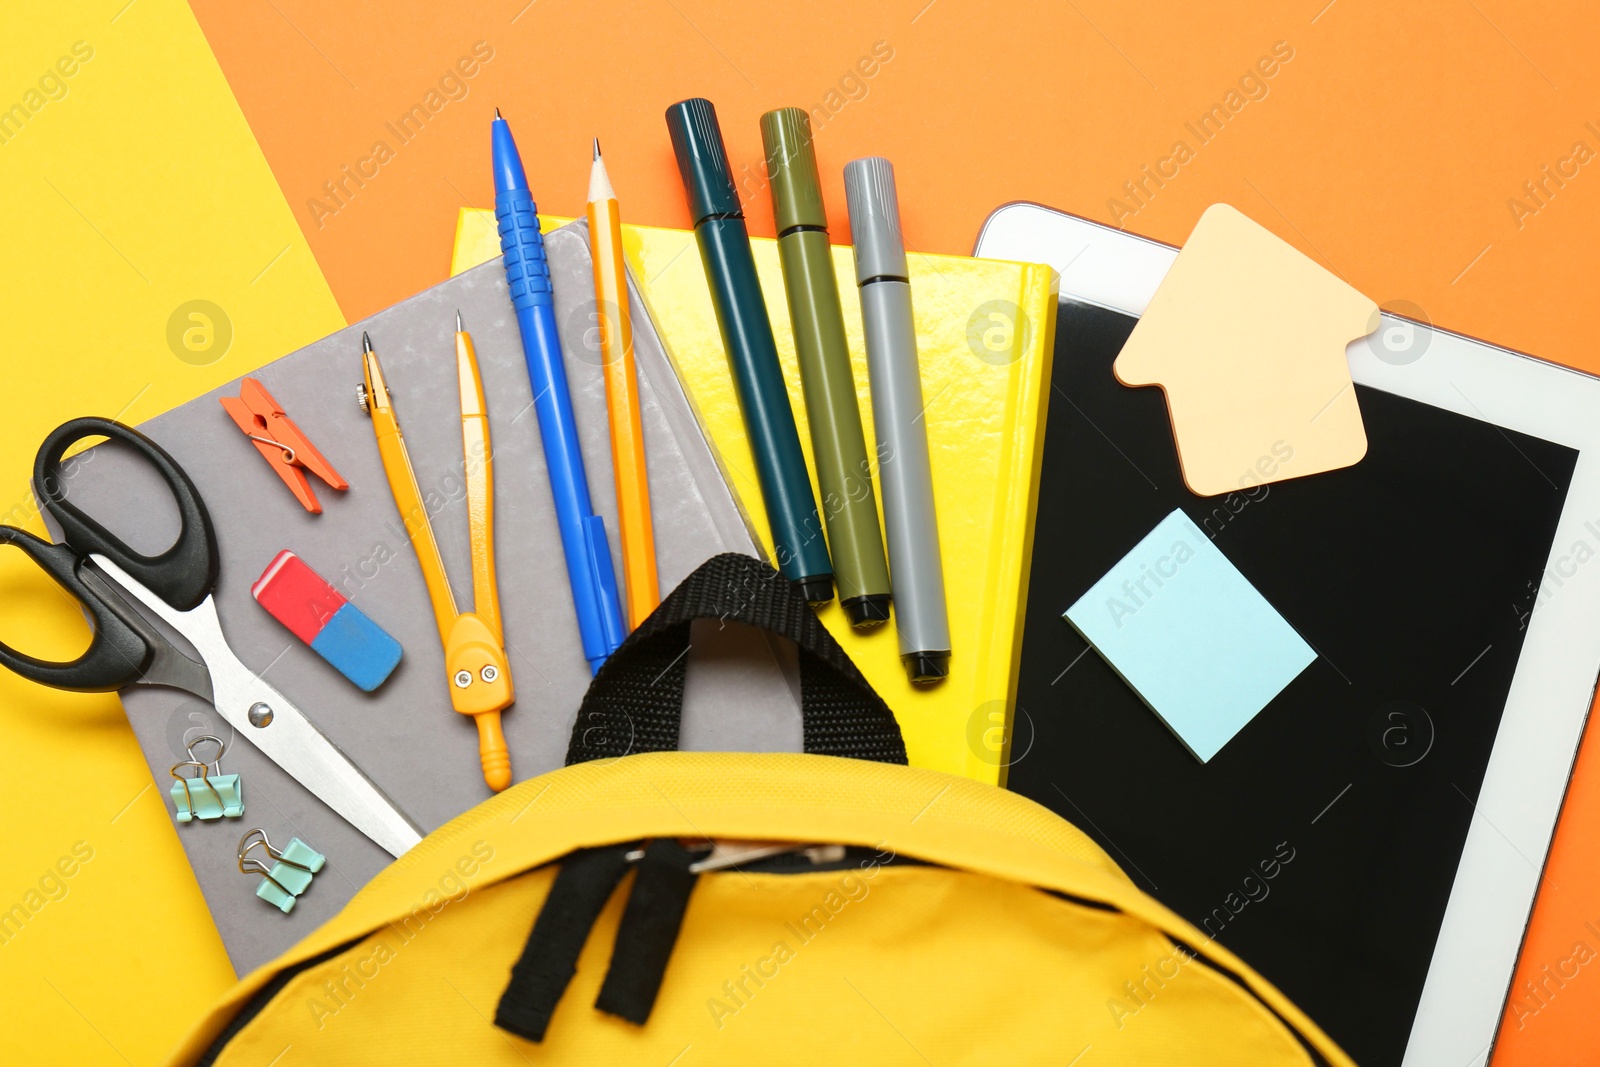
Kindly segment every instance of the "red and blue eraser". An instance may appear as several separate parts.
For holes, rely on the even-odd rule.
[[[348,679],[364,691],[373,691],[390,675],[401,658],[402,649],[399,643],[343,596],[290,550],[280,551],[252,587],[252,596],[275,618]]]

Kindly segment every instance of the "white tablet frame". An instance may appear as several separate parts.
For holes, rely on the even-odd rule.
[[[1572,551],[1580,540],[1600,554],[1600,378],[1464,336],[1385,313],[1381,330],[1427,330],[1425,353],[1408,364],[1389,362],[1364,340],[1351,343],[1346,353],[1355,382],[1574,448],[1578,459],[1489,761],[1406,1050],[1404,1065],[1486,1065],[1504,1012],[1514,971],[1600,671],[1600,555],[1591,567],[1573,563]],[[975,256],[1050,264],[1061,276],[1061,296],[1140,316],[1178,253],[1176,248],[1033,203],[1004,204],[987,218],[976,243]]]

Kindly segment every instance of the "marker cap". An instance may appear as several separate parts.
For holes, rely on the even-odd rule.
[[[922,685],[939,682],[948,677],[950,653],[942,651],[934,652],[916,652],[903,655],[902,659],[910,681],[914,684]]]
[[[846,613],[853,627],[861,630],[883,624],[889,620],[891,596],[887,594],[870,594],[841,600],[840,604]]]
[[[813,605],[820,605],[832,600],[834,594],[831,575],[819,575],[806,577],[795,580],[794,584],[807,602]]]
[[[900,218],[893,165],[888,159],[881,157],[867,157],[850,161],[843,170],[858,284],[880,277],[903,279],[909,275]]]
[[[827,223],[808,114],[800,108],[788,107],[766,112],[760,120],[777,232],[780,236],[795,227],[804,226],[826,229]]]
[[[742,209],[714,107],[710,101],[703,98],[691,98],[671,105],[664,114],[689,204],[692,225],[697,225],[708,217],[716,215],[742,217]]]

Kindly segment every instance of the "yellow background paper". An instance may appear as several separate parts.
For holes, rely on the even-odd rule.
[[[0,51],[0,166],[5,255],[0,256],[0,322],[4,346],[0,425],[0,521],[43,533],[28,482],[35,450],[50,429],[70,417],[94,413],[137,423],[345,325],[339,311],[188,6],[180,0],[108,0],[73,4],[33,2],[8,5]],[[165,810],[168,798],[152,779],[115,696],[57,693],[0,671],[0,955],[0,1063],[155,1063],[233,976]],[[73,604],[14,551],[0,552],[0,639],[30,654],[69,657],[86,647],[89,629]],[[222,831],[218,848],[237,844]]]

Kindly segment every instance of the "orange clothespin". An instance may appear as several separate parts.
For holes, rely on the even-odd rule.
[[[265,388],[255,378],[242,379],[240,397],[220,397],[220,403],[309,513],[320,514],[322,509],[310,486],[306,471],[315,475],[335,490],[347,490],[348,483],[315,447]]]

